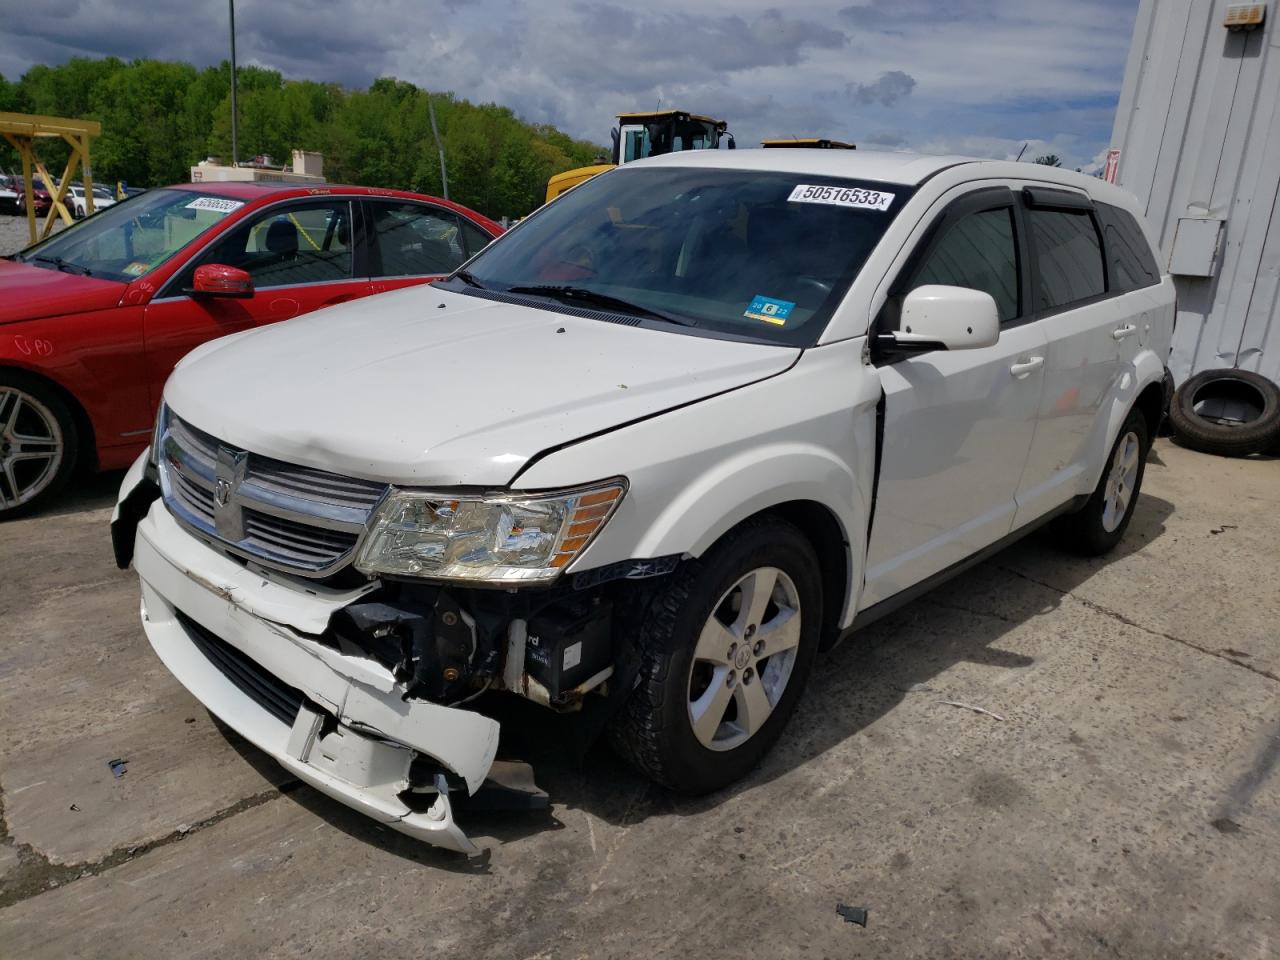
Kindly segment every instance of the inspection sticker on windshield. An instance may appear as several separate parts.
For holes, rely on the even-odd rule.
[[[833,186],[800,184],[795,187],[787,200],[794,202],[817,203],[860,209],[887,210],[894,199],[893,193],[865,189]]]
[[[794,302],[770,298],[758,295],[753,299],[744,313],[746,317],[781,326],[785,324],[795,306]]]
[[[207,210],[228,214],[243,206],[244,202],[235,200],[211,197],[200,197],[186,205],[186,209]]]

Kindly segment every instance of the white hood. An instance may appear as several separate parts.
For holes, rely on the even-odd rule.
[[[417,287],[357,301],[203,345],[181,362],[165,388],[165,400],[179,416],[222,441],[277,459],[354,476],[403,484],[504,486],[536,453],[779,373],[795,360],[799,349],[736,342],[633,327],[454,294],[432,287]]]

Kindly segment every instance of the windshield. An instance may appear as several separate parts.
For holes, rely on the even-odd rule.
[[[699,168],[631,167],[603,174],[564,194],[482,252],[446,285],[451,289],[485,295],[484,289],[546,298],[549,308],[566,304],[632,312],[668,329],[731,335],[785,344],[813,344],[859,270],[912,189],[801,174]]]
[[[160,265],[202,233],[245,204],[240,201],[182,189],[160,189],[146,192],[124,202],[116,203],[16,255],[15,259],[36,266],[116,281],[130,282]]]

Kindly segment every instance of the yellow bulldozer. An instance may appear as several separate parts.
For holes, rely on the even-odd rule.
[[[546,195],[547,202],[583,182],[620,164],[647,157],[688,150],[718,149],[723,139],[730,150],[736,146],[732,134],[728,133],[726,121],[678,110],[666,110],[646,113],[625,113],[617,115],[618,125],[611,130],[612,146],[612,161],[569,170],[555,175],[549,180]]]

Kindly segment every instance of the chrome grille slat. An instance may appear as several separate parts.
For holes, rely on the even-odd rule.
[[[328,473],[315,468],[292,465],[227,445],[166,411],[160,442],[161,481],[166,503],[177,518],[203,536],[219,541],[230,551],[272,567],[309,576],[325,576],[345,566],[351,560],[371,514],[387,491],[386,484]]]

